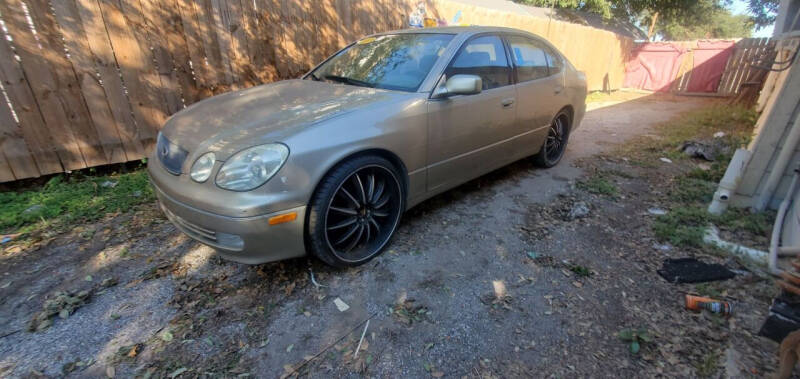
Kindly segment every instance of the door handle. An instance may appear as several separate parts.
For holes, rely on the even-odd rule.
[[[559,86],[561,85],[555,87],[554,92],[556,94],[560,94],[562,92],[563,88],[563,86]]]
[[[514,104],[515,100],[514,98],[506,98],[508,99],[503,99],[501,103],[504,108],[506,108],[510,107]]]

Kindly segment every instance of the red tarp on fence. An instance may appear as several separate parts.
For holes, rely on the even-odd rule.
[[[729,58],[733,54],[735,46],[735,42],[731,41],[697,41],[697,47],[694,49],[692,70],[687,88],[687,92],[716,92],[725,69]]]
[[[675,78],[678,72],[683,56],[687,51],[677,44],[667,43],[640,43],[634,48],[631,59],[626,64],[626,74],[624,83],[624,87],[642,89],[656,91],[668,91],[672,82]]]
[[[680,92],[716,92],[728,62],[735,49],[735,41],[715,41],[702,40],[693,42],[649,42],[637,44],[632,53],[631,58],[626,65],[626,72],[624,87],[666,92],[670,90],[674,81],[678,80],[678,74],[685,59],[694,59],[691,63],[692,70],[688,73],[688,84],[681,84]]]

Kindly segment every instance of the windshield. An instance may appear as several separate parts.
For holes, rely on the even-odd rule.
[[[325,80],[360,86],[406,91],[416,91],[438,58],[444,51],[453,36],[449,34],[432,34],[428,33],[412,34],[383,35],[363,39],[343,50],[312,72],[308,77],[314,80]]]

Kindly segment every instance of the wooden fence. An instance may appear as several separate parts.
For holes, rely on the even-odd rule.
[[[767,71],[752,67],[756,65],[769,66],[775,55],[775,42],[768,38],[745,38],[736,41],[732,53],[728,59],[715,94],[724,97],[730,97],[739,94],[742,88],[750,86],[761,86],[764,76],[758,75]],[[672,42],[679,44],[688,49],[690,53],[685,56],[679,75],[672,88],[672,92],[680,94],[689,94],[689,84],[692,74],[693,48],[697,41],[688,42]]]
[[[407,27],[408,14],[419,1],[403,0],[0,0],[0,178],[1,182],[144,158],[166,117],[201,99],[216,94],[300,75],[342,46],[367,34]],[[449,21],[460,10],[463,23],[508,26],[528,30],[550,39],[580,69],[586,71],[590,89],[615,89],[621,87],[625,61],[633,41],[610,32],[499,9],[492,9],[449,0],[427,0],[428,15]]]

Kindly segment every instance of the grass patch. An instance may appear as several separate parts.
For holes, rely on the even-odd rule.
[[[605,176],[601,175],[594,175],[588,179],[577,183],[578,187],[590,193],[603,195],[610,196],[615,196],[618,194],[618,190],[615,184],[608,180]]]
[[[109,213],[127,210],[139,204],[151,201],[155,198],[143,165],[131,172],[98,176],[84,175],[79,173],[70,175],[62,174],[53,177],[42,186],[22,191],[12,191],[0,192],[0,232],[18,232],[25,233],[46,228],[56,228],[66,225],[95,220]]]
[[[705,227],[709,223],[711,215],[707,213],[705,209],[698,207],[681,207],[675,209],[664,215],[658,216],[653,224],[653,230],[657,238],[663,241],[669,241],[671,244],[679,246],[701,246],[703,242],[703,238]]]

